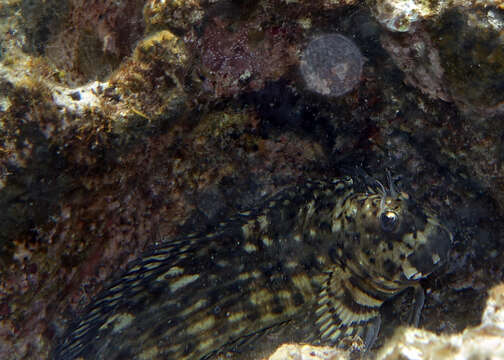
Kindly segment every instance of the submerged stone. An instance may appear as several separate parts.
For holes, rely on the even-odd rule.
[[[340,96],[350,91],[359,83],[361,76],[363,62],[363,58],[359,49],[352,41],[343,35],[335,34],[330,34],[317,37],[310,41],[303,53],[301,63],[300,70],[308,88],[313,91],[328,96]]]

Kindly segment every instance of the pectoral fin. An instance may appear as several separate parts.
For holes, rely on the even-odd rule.
[[[425,300],[425,293],[423,288],[418,284],[414,287],[414,300],[413,307],[410,314],[408,321],[408,324],[412,326],[417,327],[419,326],[420,320],[421,312],[423,308]]]
[[[364,286],[360,286],[359,280],[352,277],[351,273],[338,267],[328,275],[326,285],[319,294],[316,315],[317,319],[316,324],[318,328],[321,341],[333,345],[344,346],[340,341],[345,338],[353,338],[360,337],[367,349],[375,342],[381,323],[379,309],[383,302],[383,300],[375,298],[373,295],[366,291]]]

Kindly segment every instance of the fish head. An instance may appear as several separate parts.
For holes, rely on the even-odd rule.
[[[354,265],[374,278],[399,283],[408,283],[426,277],[447,260],[450,247],[452,243],[452,235],[448,229],[441,224],[436,215],[427,208],[412,200],[410,196],[404,192],[389,191],[385,192],[355,194],[348,202],[342,218],[344,222],[342,225],[347,237],[354,240],[346,242],[346,253],[350,252],[354,254]]]

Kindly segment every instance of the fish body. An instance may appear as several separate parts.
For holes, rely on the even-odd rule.
[[[409,287],[415,286],[445,260],[451,243],[451,234],[426,210],[411,200],[408,195],[391,190],[376,191],[371,189],[359,192],[352,177],[345,177],[328,181],[309,181],[305,184],[291,187],[266,200],[258,207],[238,214],[217,225],[213,231],[181,237],[159,247],[134,262],[125,273],[98,296],[78,322],[71,328],[55,351],[54,359],[211,359],[224,352],[239,353],[245,345],[258,341],[263,335],[294,323],[305,323],[309,333],[297,340],[319,344],[337,345],[345,338],[360,338],[368,347],[376,339],[380,322],[380,308],[383,302]]]

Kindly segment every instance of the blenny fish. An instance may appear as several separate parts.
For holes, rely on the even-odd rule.
[[[210,359],[224,354],[239,354],[245,344],[256,341],[269,332],[296,322],[305,324],[310,333],[298,340],[315,344],[340,345],[343,339],[358,339],[368,347],[375,341],[380,325],[380,307],[387,300],[409,287],[419,288],[419,281],[439,267],[447,258],[453,236],[430,211],[412,200],[406,193],[396,191],[392,185],[369,187],[352,176],[329,180],[311,180],[302,185],[296,185],[264,200],[259,207],[239,213],[216,226],[213,232],[189,234],[161,245],[134,262],[124,274],[101,293],[87,309],[84,316],[71,327],[53,354],[54,359]]]

